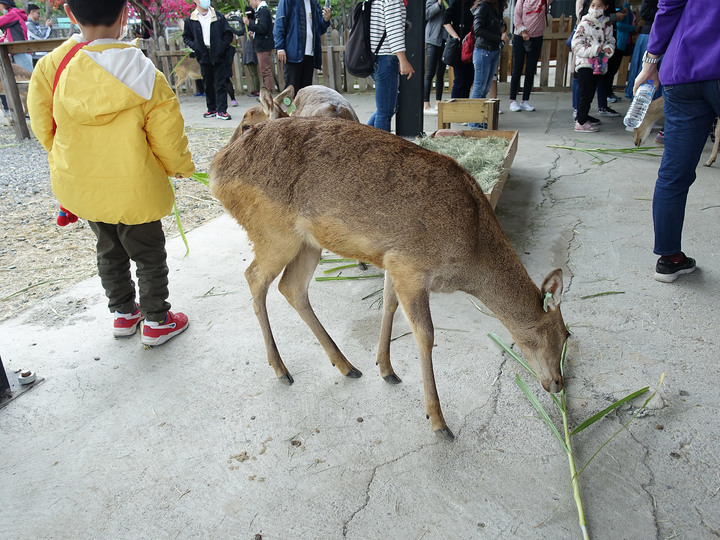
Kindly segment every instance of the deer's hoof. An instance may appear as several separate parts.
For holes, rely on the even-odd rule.
[[[446,427],[435,431],[435,434],[442,439],[449,442],[453,441],[455,437],[451,430]]]
[[[362,376],[362,372],[361,372],[355,368],[353,368],[344,376],[351,378],[359,378]]]
[[[400,378],[394,373],[391,373],[391,374],[384,377],[383,378],[387,383],[394,384],[399,384],[402,382]]]
[[[294,380],[292,376],[288,373],[284,375],[279,377],[280,382],[289,386],[293,384]]]

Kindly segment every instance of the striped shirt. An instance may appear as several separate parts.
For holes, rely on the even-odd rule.
[[[405,35],[406,9],[403,0],[374,0],[371,7],[370,30],[370,37],[371,51],[375,51],[384,33],[388,32],[377,55],[392,55],[406,50],[405,45]]]

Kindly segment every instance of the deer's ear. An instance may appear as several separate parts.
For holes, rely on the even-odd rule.
[[[267,88],[263,87],[260,90],[260,103],[263,110],[266,115],[269,118],[273,110],[273,100],[271,92]]]
[[[274,100],[276,104],[282,108],[283,103],[285,98],[290,98],[291,102],[294,97],[294,88],[292,85],[288,85],[288,87],[276,96]]]
[[[547,276],[543,282],[541,289],[543,305],[545,311],[554,311],[560,306],[563,288],[562,273],[562,269],[555,269]]]

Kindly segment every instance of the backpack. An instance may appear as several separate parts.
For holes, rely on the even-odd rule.
[[[352,75],[360,78],[364,78],[373,74],[375,67],[375,58],[386,36],[386,31],[373,54],[370,45],[370,19],[372,0],[366,0],[355,5],[350,18],[350,31],[346,44],[344,54],[344,58],[346,70]]]

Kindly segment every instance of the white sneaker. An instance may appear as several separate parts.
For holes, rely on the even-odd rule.
[[[521,108],[515,100],[511,100],[509,106],[509,110],[513,112],[517,112],[521,110]]]
[[[527,112],[535,111],[535,108],[528,102],[530,101],[522,101],[519,106],[520,109],[524,111],[529,111]]]
[[[438,115],[438,111],[437,110],[432,108],[428,109],[429,108],[424,108],[424,114],[427,115]]]

